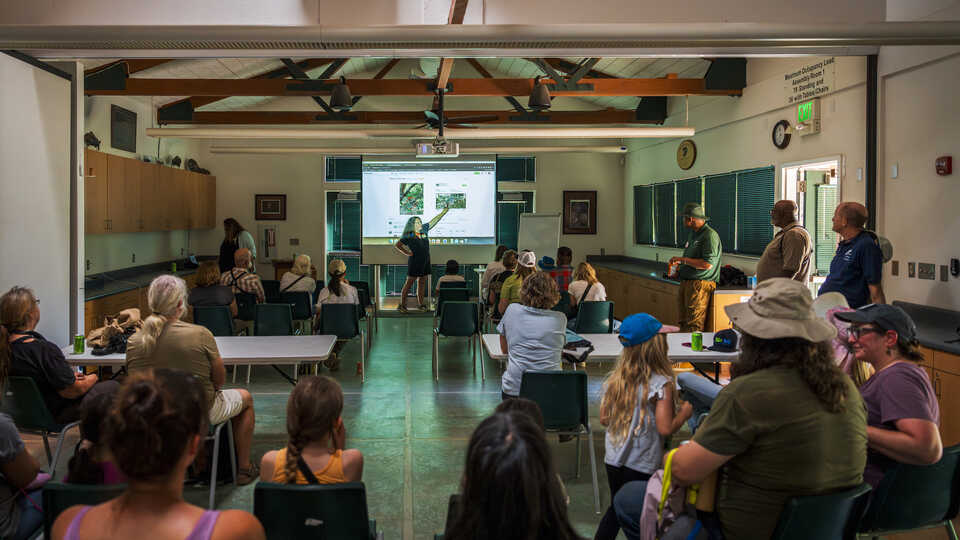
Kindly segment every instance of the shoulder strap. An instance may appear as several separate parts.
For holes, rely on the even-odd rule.
[[[582,302],[585,299],[592,287],[593,283],[589,283],[587,288],[586,288],[584,292],[578,300],[578,303]]]
[[[231,286],[236,285],[238,282],[239,278],[241,278],[248,273],[246,271],[245,269],[239,276],[235,275],[234,271],[232,270],[231,269],[230,274],[232,279]]]
[[[290,284],[282,289],[281,288],[281,293],[286,291],[300,281],[305,277],[307,277],[305,275],[301,275],[300,277]]]
[[[305,461],[301,455],[297,459],[297,465],[299,470],[304,476],[309,484],[315,485],[320,483]]]

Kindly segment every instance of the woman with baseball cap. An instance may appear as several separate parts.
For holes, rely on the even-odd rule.
[[[503,282],[500,295],[500,301],[498,307],[498,313],[505,314],[507,306],[513,303],[521,302],[520,291],[524,279],[536,272],[537,259],[535,253],[525,249],[518,257],[517,262],[517,267],[514,273]]]
[[[723,465],[724,469],[716,502],[717,512],[726,540],[770,538],[786,499],[792,496],[821,494],[861,484],[867,447],[866,414],[860,394],[849,378],[835,365],[829,341],[837,335],[835,327],[815,315],[809,290],[802,284],[786,278],[773,278],[762,282],[748,302],[725,307],[726,313],[742,335],[741,355],[733,367],[733,379],[717,396],[709,415],[689,443],[680,447],[672,460],[673,481],[681,485],[698,484]]]
[[[900,307],[882,304],[871,304],[854,311],[837,313],[836,317],[851,324],[847,331],[854,360],[869,363],[876,372],[859,387],[867,410],[867,434],[869,446],[864,480],[876,487],[887,470],[897,462],[919,465],[933,464],[940,460],[943,447],[938,428],[940,417],[937,399],[927,374],[917,363],[923,358],[919,350],[915,323]]]

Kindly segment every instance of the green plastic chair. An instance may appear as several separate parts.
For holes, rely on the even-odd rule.
[[[44,538],[52,538],[51,531],[54,523],[59,515],[70,507],[77,505],[97,505],[108,501],[122,494],[127,488],[127,484],[101,485],[74,484],[51,481],[44,485],[42,492],[43,522],[43,530]]]
[[[255,294],[240,291],[235,294],[235,298],[238,309],[237,319],[244,321],[253,321],[255,318],[255,307],[257,304],[257,299]]]
[[[361,383],[365,382],[365,341],[359,321],[359,306],[355,304],[322,304],[320,311],[320,320],[317,334],[326,335],[336,335],[337,339],[347,341],[359,335],[361,346]]]
[[[960,445],[955,445],[944,449],[942,459],[935,464],[926,466],[899,464],[888,470],[875,490],[869,506],[859,528],[859,535],[873,538],[913,530],[940,527],[944,527],[949,538],[957,540],[958,536],[952,522],[958,515],[960,506]]]
[[[586,435],[590,455],[594,500],[596,513],[600,514],[600,504],[595,452],[589,420],[589,412],[587,394],[587,375],[585,371],[528,371],[523,373],[519,396],[536,402],[542,410],[547,431],[568,435],[575,435],[577,439],[576,458],[576,474],[579,479],[580,472],[581,435]]]
[[[469,301],[469,291],[464,288],[440,288],[437,293],[437,303],[435,316],[439,316],[440,313],[445,302],[456,301]],[[434,325],[436,327],[436,320]]]
[[[871,488],[868,484],[862,484],[856,487],[833,493],[817,495],[792,497],[787,500],[779,517],[778,524],[770,540],[850,539],[856,539],[856,531],[867,505]]]
[[[280,296],[280,302],[291,305],[292,317],[293,321],[300,324],[299,334],[309,334],[312,323],[313,315],[313,307],[311,293],[302,291],[296,292],[283,292]],[[307,331],[303,330],[306,325]]]
[[[206,327],[215,336],[233,336],[233,326],[232,317],[229,306],[195,306],[193,309],[193,315],[194,323]]]
[[[591,302],[587,302],[580,302],[574,330],[577,334],[592,333],[596,334],[603,333],[613,333],[614,305],[613,301]]]
[[[450,288],[467,288],[467,283],[464,281],[446,281],[438,284],[439,289]]]
[[[265,302],[270,303],[278,303],[282,302],[281,297],[280,284],[280,280],[266,280],[262,279],[261,284],[264,291]]]
[[[207,435],[205,441],[212,441],[209,487],[209,494],[208,509],[213,510],[215,507],[215,494],[218,481],[218,475],[220,470],[219,463],[221,455],[221,440],[225,439],[227,443],[227,448],[230,461],[230,471],[232,479],[232,483],[236,486],[238,469],[237,467],[235,446],[232,427],[232,421],[229,419],[222,423],[209,426]],[[225,427],[226,433],[222,433]]]
[[[470,349],[475,375],[477,360],[477,349],[479,348],[480,330],[479,312],[477,303],[466,301],[446,301],[440,311],[439,321],[433,332],[433,360],[435,376],[435,380],[439,381],[439,337],[467,337],[470,342]],[[482,380],[486,380],[481,356],[480,366]]]
[[[292,311],[290,304],[282,303],[278,304],[257,304],[255,309],[254,328],[254,334],[257,336],[285,336],[294,334]]]
[[[560,298],[557,304],[551,308],[552,311],[556,311],[562,313],[567,317],[570,318],[571,312],[571,306],[572,302],[571,295],[565,291],[560,291]]]
[[[368,284],[365,282],[351,282],[356,288],[358,293],[359,307],[359,318],[366,321],[367,325],[367,346],[372,348],[372,336],[374,332],[378,332],[378,319],[376,315],[376,307],[373,301],[370,293]],[[369,312],[367,308],[371,308]]]
[[[323,485],[307,485],[281,484],[261,481],[255,487],[253,513],[265,528],[267,540],[301,538],[334,539],[362,539],[375,540],[383,538],[383,532],[376,531],[376,521],[369,519],[364,483],[357,482]]]
[[[48,463],[48,471],[51,477],[55,477],[55,472],[67,432],[74,427],[79,427],[80,421],[63,424],[56,421],[43,399],[38,387],[32,378],[23,376],[9,376],[2,403],[2,411],[10,416],[21,432],[39,432],[42,437]],[[48,436],[52,433],[58,433],[55,451],[51,454]]]

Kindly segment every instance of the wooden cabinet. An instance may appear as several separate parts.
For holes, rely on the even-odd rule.
[[[605,288],[607,293],[607,299],[614,302],[615,317],[621,320],[632,313],[645,312],[655,317],[665,324],[676,324],[679,318],[679,310],[678,301],[679,287],[673,284],[608,269],[602,268],[597,268],[598,278]]]
[[[731,305],[743,302],[753,294],[749,291],[744,291],[728,292],[718,291],[714,293],[711,305],[708,312],[708,318],[706,324],[706,328],[710,331],[717,331],[731,328],[732,324],[726,314],[725,307]]]
[[[941,419],[940,431],[942,442],[945,447],[960,443],[960,356],[942,351],[921,347],[924,359],[920,364],[931,378],[931,382],[938,400]]]
[[[934,351],[926,347],[920,346],[919,349],[924,358],[919,364],[926,372],[931,382],[935,381],[933,372],[934,360]]]
[[[85,302],[85,332],[89,334],[91,330],[102,327],[105,317],[116,314],[121,311],[128,308],[136,307],[141,309],[141,314],[145,313],[144,307],[141,303],[139,288],[123,292],[88,301]]]
[[[141,232],[212,228],[216,227],[216,180],[214,176],[200,174],[87,149],[85,153],[84,177],[85,233],[92,234],[119,232]]]

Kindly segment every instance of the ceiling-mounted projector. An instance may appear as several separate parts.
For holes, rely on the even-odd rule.
[[[421,158],[456,158],[459,154],[459,144],[455,142],[451,142],[444,139],[438,138],[431,142],[416,143],[416,157]]]

